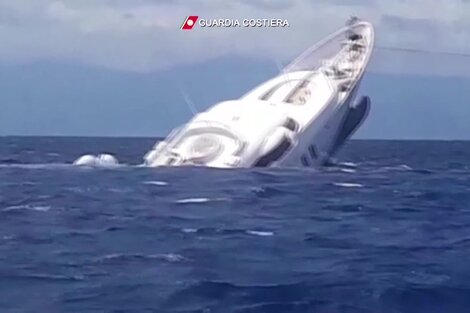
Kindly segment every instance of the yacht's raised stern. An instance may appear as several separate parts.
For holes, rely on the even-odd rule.
[[[335,141],[330,152],[330,156],[333,156],[343,145],[359,128],[366,119],[369,113],[371,105],[371,99],[367,96],[363,96],[351,104],[340,127]]]

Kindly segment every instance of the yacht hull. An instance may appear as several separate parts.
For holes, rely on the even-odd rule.
[[[259,85],[237,100],[223,101],[196,115],[189,122],[173,132],[162,142],[156,145],[144,158],[146,166],[202,166],[227,168],[246,167],[277,167],[319,166],[327,163],[366,118],[370,105],[368,98],[363,98],[357,105],[354,101],[373,49],[374,41],[374,32],[371,23],[356,20],[307,50],[283,69],[282,73]]]
[[[343,121],[339,127],[339,131],[336,138],[330,153],[333,157],[344,144],[359,128],[368,116],[370,110],[371,104],[370,98],[366,96],[362,96],[361,98],[353,102],[351,106],[349,106]]]
[[[369,22],[354,20],[354,22],[332,34],[307,50],[283,69],[278,75],[260,84],[238,99],[219,102],[204,111],[197,114],[187,123],[174,130],[162,141],[157,143],[144,157],[144,166],[154,167],[167,166],[202,166],[222,168],[261,167],[277,167],[319,166],[327,163],[366,118],[370,105],[368,98],[363,98],[358,103],[354,101],[373,49],[374,41],[374,30]]]
[[[358,128],[362,122],[366,119],[368,111],[370,107],[370,101],[368,97],[362,97],[359,103],[355,103],[355,91],[339,106],[333,106],[324,112],[317,118],[313,124],[300,135],[296,147],[275,165],[283,167],[316,166],[321,166],[329,162],[330,158],[335,155],[346,141]]]

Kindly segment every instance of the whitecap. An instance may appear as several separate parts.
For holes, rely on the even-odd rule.
[[[251,230],[247,230],[246,233],[251,235],[262,236],[273,236],[274,234],[273,232],[267,231],[261,231]]]
[[[18,205],[16,206],[10,206],[3,209],[1,210],[6,212],[6,211],[25,210],[30,210],[42,212],[46,212],[50,210],[52,208],[49,206],[38,206],[22,205]]]
[[[132,189],[130,188],[118,188],[110,187],[112,188],[108,188],[107,190],[114,193],[127,193],[132,192]]]
[[[210,201],[210,199],[206,198],[188,198],[184,199],[181,199],[176,201],[176,203],[184,204],[197,203],[205,203]]]
[[[188,198],[177,200],[174,202],[181,204],[187,204],[206,203],[212,201],[227,201],[230,199],[222,197],[218,198],[214,198],[210,199],[211,198],[206,198],[200,197],[202,198]]]
[[[58,170],[71,169],[75,170],[77,169],[81,170],[102,169],[119,169],[131,167],[136,167],[132,165],[123,164],[119,164],[112,166],[101,166],[96,167],[90,166],[76,166],[72,164],[68,163],[13,163],[15,164],[8,163],[4,163],[0,162],[0,168],[15,168],[27,170]]]
[[[337,165],[349,167],[356,167],[359,166],[355,163],[351,162],[341,162]]]
[[[393,166],[387,166],[382,168],[382,170],[388,171],[386,170],[399,171],[409,171],[413,170],[413,168],[405,164],[401,164],[403,165]]]
[[[164,186],[168,185],[168,183],[164,181],[146,181],[142,183],[148,185]]]
[[[186,260],[186,258],[182,256],[183,255],[168,253],[170,254],[163,254],[151,255],[151,257],[158,259],[164,260],[170,262],[180,262]]]
[[[0,163],[0,168],[10,168],[27,169],[31,170],[44,169],[62,169],[67,168],[72,166],[70,164],[60,163],[24,163],[8,164]]]
[[[177,254],[170,253],[166,254],[127,254],[115,253],[111,254],[105,255],[96,259],[96,261],[101,262],[117,260],[128,260],[132,259],[139,260],[161,260],[169,262],[179,262],[187,259],[181,255]]]
[[[183,227],[182,232],[187,233],[195,233],[199,230],[198,229],[194,228],[184,228]]]
[[[116,259],[123,258],[124,255],[123,254],[119,254],[115,253],[116,254],[109,254],[105,255],[102,257],[98,258],[99,261],[110,260]]]
[[[356,170],[352,169],[348,169],[344,168],[346,169],[340,169],[341,172],[350,173],[356,173]]]
[[[409,275],[405,276],[405,280],[411,283],[423,285],[437,285],[449,280],[451,278],[447,275],[443,274],[437,274],[429,273],[418,271],[411,271]]]
[[[339,183],[334,183],[332,184],[339,187],[352,188],[360,188],[365,187],[361,184],[357,183],[351,183],[341,182],[337,182]]]
[[[84,275],[59,275],[44,273],[33,273],[35,274],[30,274],[20,275],[20,277],[28,278],[29,279],[46,280],[67,281],[80,281],[85,279]]]

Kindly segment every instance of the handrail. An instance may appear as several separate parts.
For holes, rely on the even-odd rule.
[[[351,26],[347,26],[342,28],[331,34],[322,40],[318,42],[309,48],[301,54],[290,63],[283,69],[283,72],[290,72],[294,70],[297,65],[301,64],[301,62],[306,60],[309,56],[320,48],[324,46],[340,35],[354,29],[362,27],[368,27],[372,28],[372,25],[368,22],[362,21],[358,22]]]

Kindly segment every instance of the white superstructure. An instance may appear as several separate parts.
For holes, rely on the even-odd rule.
[[[367,97],[362,97],[359,102],[354,102],[359,85],[373,49],[374,33],[372,25],[361,20],[353,20],[350,24],[325,39],[308,50],[286,67],[281,74],[261,84],[237,100],[224,101],[214,105],[207,110],[196,115],[186,124],[175,130],[166,138],[157,144],[144,157],[144,164],[151,167],[188,165],[218,167],[287,166],[306,166],[324,164],[357,128],[365,118],[369,110],[370,102]]]

